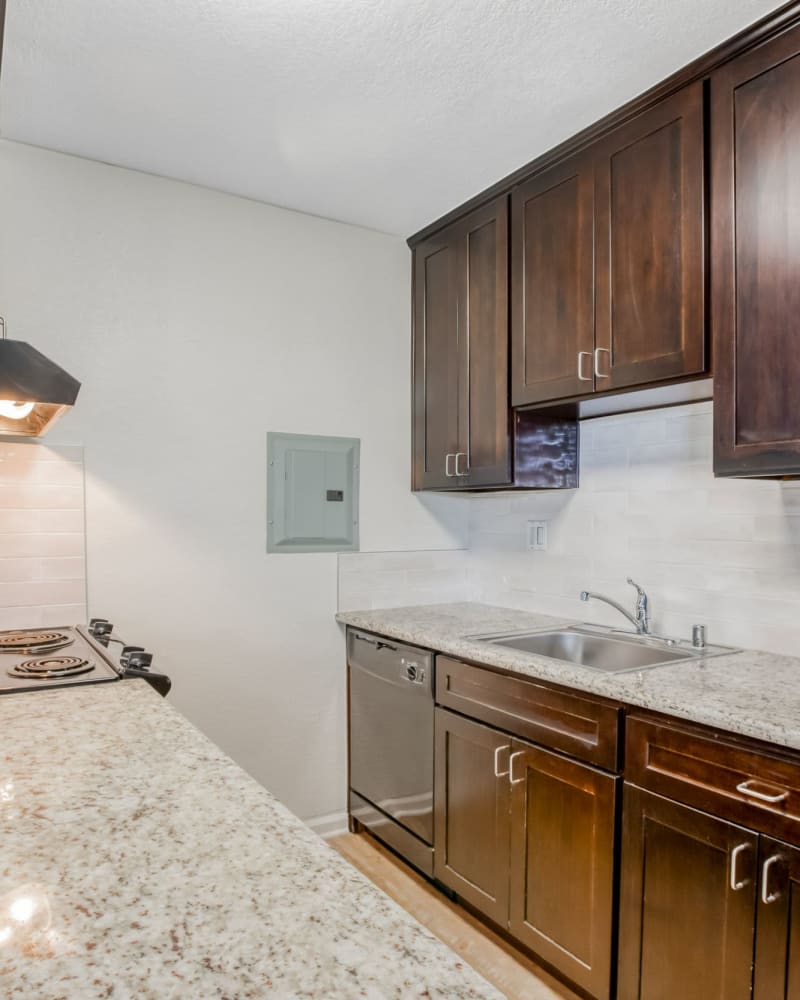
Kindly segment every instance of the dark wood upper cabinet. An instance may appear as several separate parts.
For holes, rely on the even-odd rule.
[[[708,368],[705,292],[705,232],[704,99],[702,82],[684,88],[577,153],[515,188],[512,193],[512,401],[515,407],[576,398],[700,375]]]
[[[458,490],[503,487],[575,488],[578,481],[578,424],[573,414],[512,414],[509,401],[509,260],[508,195],[480,208],[414,248],[413,451],[413,488]]]
[[[457,262],[458,252],[457,233],[449,230],[417,246],[414,257],[414,331],[413,472],[416,489],[430,489],[446,486],[454,472],[454,457],[458,447],[459,422],[458,401],[459,376],[457,310]]]
[[[702,373],[706,366],[704,102],[702,82],[685,88],[610,134],[595,148],[596,276],[595,389],[601,391],[632,387]]]
[[[748,476],[800,475],[800,411],[797,388],[800,383],[800,139],[800,28],[795,28],[723,65],[711,78],[711,159],[712,163],[711,252],[712,333],[715,361],[714,466],[717,476]]]
[[[480,209],[414,249],[414,415],[413,477],[415,489],[457,488],[507,484],[511,478],[511,447],[508,385],[508,198],[504,197]]]
[[[512,191],[512,403],[516,406],[575,396],[593,390],[594,319],[593,280],[594,259],[593,234],[594,193],[592,157],[582,153],[536,176]]]
[[[606,1000],[611,994],[614,888],[615,814],[616,787],[620,779],[557,754],[515,741],[511,749],[511,849],[509,930],[514,937],[598,1000]]]
[[[757,876],[758,836],[750,831],[627,784],[624,792],[618,1000],[747,1000],[751,997]]]
[[[594,397],[697,379],[714,370],[714,472],[721,477],[800,477],[800,410],[795,399],[800,377],[800,338],[796,333],[800,296],[800,1],[784,6],[634,100],[537,159],[408,240],[415,252],[414,483],[415,489],[576,486],[577,436],[568,476],[558,476],[552,441],[555,426],[562,454],[570,454],[571,432],[567,425],[528,425],[530,412],[564,421],[595,410]],[[532,474],[520,480],[518,455],[533,455]],[[511,422],[501,401],[510,384]]]
[[[508,483],[511,479],[510,417],[509,400],[508,199],[503,198],[473,213],[461,224],[458,242],[461,255],[459,262],[458,329],[460,375],[459,390],[459,428],[456,473],[461,483],[472,487]]]

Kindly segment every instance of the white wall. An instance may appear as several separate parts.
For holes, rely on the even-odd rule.
[[[265,555],[265,439],[267,429],[361,437],[361,540],[363,549],[458,548],[465,542],[467,504],[448,498],[417,499],[409,493],[409,253],[401,240],[166,180],[0,141],[0,306],[12,337],[30,341],[84,382],[78,404],[47,440],[84,445],[86,460],[89,611],[112,618],[126,637],[154,649],[158,666],[173,676],[175,705],[304,818],[337,811],[345,802],[344,656],[341,633],[335,622],[336,555]]]
[[[471,499],[470,524],[470,576],[475,600],[612,624],[625,623],[617,613],[598,602],[580,603],[580,590],[596,590],[632,607],[634,591],[625,582],[630,575],[646,588],[652,599],[655,628],[668,633],[689,636],[693,622],[707,623],[709,641],[800,655],[800,483],[714,478],[712,470],[712,404],[700,404],[590,420],[582,423],[580,488],[575,491]],[[528,519],[546,519],[550,528],[547,552],[526,551],[525,530]]]

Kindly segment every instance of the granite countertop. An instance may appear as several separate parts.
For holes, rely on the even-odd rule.
[[[500,994],[329,847],[140,680],[0,697],[0,995],[34,1000],[212,998],[435,998],[499,1000]]]
[[[468,660],[555,683],[724,730],[800,750],[800,658],[764,652],[749,651],[675,663],[641,671],[615,675],[467,638],[471,635],[556,627],[577,622],[523,611],[473,603],[458,603],[338,613],[338,622]]]

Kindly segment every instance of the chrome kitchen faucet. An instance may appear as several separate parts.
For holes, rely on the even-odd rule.
[[[635,616],[629,612],[617,602],[607,597],[584,590],[579,596],[582,601],[587,602],[591,599],[599,600],[613,607],[629,620],[634,626],[638,634],[650,635],[650,621],[648,596],[644,590],[629,577],[626,582],[637,590]]]

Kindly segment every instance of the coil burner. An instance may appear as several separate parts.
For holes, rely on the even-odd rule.
[[[59,649],[71,644],[75,638],[63,632],[47,630],[12,630],[0,632],[0,652],[4,652],[20,654],[31,654],[44,653]]]
[[[95,663],[86,658],[63,656],[46,656],[41,658],[27,660],[15,665],[8,670],[9,676],[20,677],[32,680],[49,680],[76,676],[87,673],[95,669]]]

